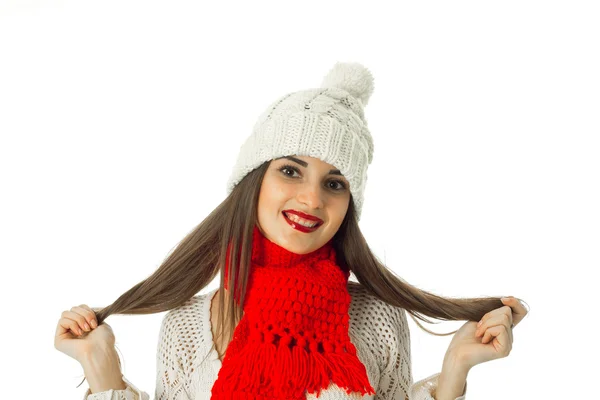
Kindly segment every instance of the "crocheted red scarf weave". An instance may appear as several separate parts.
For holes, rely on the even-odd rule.
[[[255,225],[253,233],[252,257],[243,317],[235,328],[233,337],[227,348],[218,377],[213,386],[211,399],[243,400],[292,399],[305,399],[307,391],[317,396],[333,382],[348,393],[376,394],[369,382],[365,367],[356,355],[356,349],[348,336],[350,296],[347,289],[347,283],[350,273],[336,264],[336,254],[331,241],[311,253],[301,255],[289,251],[266,238]],[[229,263],[228,256],[225,277],[226,283]],[[239,297],[235,297],[239,305]]]

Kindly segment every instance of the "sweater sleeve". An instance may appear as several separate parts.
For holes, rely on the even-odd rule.
[[[176,309],[168,312],[162,319],[159,337],[156,352],[156,376],[155,399],[168,400],[192,400],[184,389],[185,383],[185,377],[181,360],[180,351]],[[148,393],[139,389],[123,375],[122,378],[128,387],[122,390],[115,390],[111,389],[103,392],[91,393],[90,388],[85,392],[83,400],[150,400]]]
[[[84,400],[149,400],[148,394],[142,391],[141,391],[128,380],[127,380],[123,374],[122,379],[127,385],[126,389],[120,390],[109,389],[109,390],[101,392],[92,393],[89,387],[84,396]]]
[[[411,350],[410,333],[405,310],[397,307],[389,306],[391,315],[387,322],[391,325],[388,330],[400,341],[387,340],[386,352],[389,356],[386,359],[381,376],[378,393],[382,394],[375,399],[382,400],[436,400],[434,396],[437,388],[440,372],[434,374],[416,382],[413,383],[411,357]],[[467,384],[462,395],[458,397],[454,400],[466,400]]]

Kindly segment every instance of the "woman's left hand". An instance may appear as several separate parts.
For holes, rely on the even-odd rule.
[[[477,322],[471,321],[466,322],[455,334],[450,344],[446,354],[451,356],[459,365],[467,370],[478,364],[492,360],[508,356],[512,348],[513,338],[513,328],[528,314],[526,309],[519,300],[513,297],[509,297],[502,301],[505,306],[500,307],[485,314],[480,321],[481,325],[477,327]]]

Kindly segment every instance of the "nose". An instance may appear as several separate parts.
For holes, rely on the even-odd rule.
[[[297,197],[298,201],[305,204],[310,208],[319,209],[323,207],[323,203],[322,194],[320,187],[316,187],[312,185],[303,185],[299,191]]]

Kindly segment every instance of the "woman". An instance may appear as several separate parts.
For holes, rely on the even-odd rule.
[[[373,75],[359,63],[336,63],[325,77],[320,88],[291,93],[277,99],[262,114],[242,147],[227,186],[228,197],[198,226],[178,246],[152,275],[133,287],[104,309],[93,310],[84,304],[63,313],[57,328],[55,347],[81,362],[90,385],[84,399],[149,399],[148,394],[138,389],[121,374],[120,362],[114,348],[115,338],[105,319],[112,314],[146,314],[168,311],[162,322],[157,357],[159,367],[155,392],[156,399],[359,399],[465,399],[467,374],[474,365],[509,355],[513,343],[512,329],[528,312],[516,298],[448,299],[417,289],[393,274],[370,250],[358,227],[367,177],[367,166],[372,162],[374,146],[362,111],[373,91]],[[410,361],[410,337],[404,309],[414,318],[428,321],[423,315],[444,320],[468,320],[456,333],[445,355],[442,371],[413,384]],[[196,295],[221,272],[219,291]],[[348,281],[352,271],[359,283]]]

